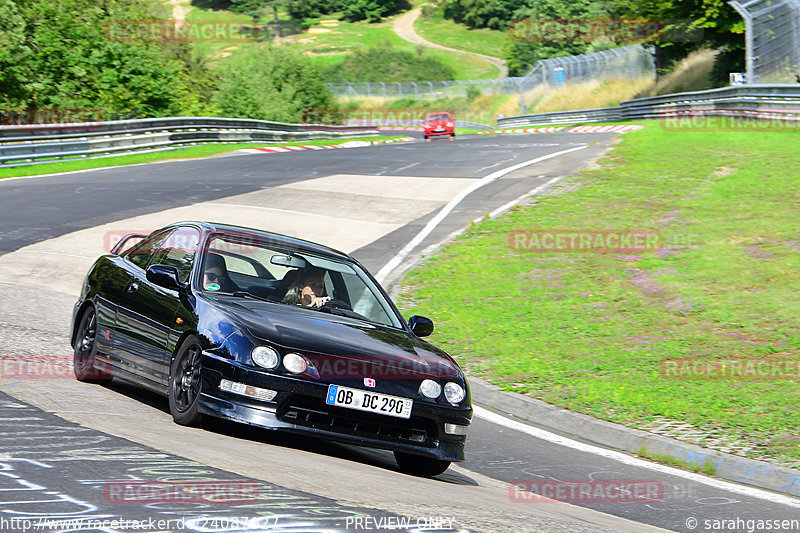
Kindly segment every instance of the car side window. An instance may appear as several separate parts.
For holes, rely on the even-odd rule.
[[[169,231],[163,231],[144,240],[139,243],[134,247],[125,255],[126,259],[142,269],[146,269],[151,260],[160,246],[170,233]]]
[[[181,283],[185,283],[188,279],[191,272],[192,266],[200,239],[200,233],[198,229],[185,227],[177,229],[168,235],[156,251],[154,258],[151,264],[156,264],[176,267],[178,274],[178,278]]]

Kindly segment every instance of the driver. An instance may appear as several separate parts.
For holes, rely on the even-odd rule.
[[[295,280],[287,291],[282,301],[289,304],[320,308],[330,301],[331,297],[323,295],[325,291],[324,276],[325,272],[321,269],[314,267],[310,267],[303,271],[299,272]]]
[[[215,253],[207,253],[203,273],[203,288],[207,290],[215,291],[234,292],[240,289],[229,277],[224,258],[220,255]]]

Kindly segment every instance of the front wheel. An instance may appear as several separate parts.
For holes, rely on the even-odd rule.
[[[96,362],[95,358],[97,351],[97,320],[95,311],[93,307],[89,307],[83,314],[78,329],[78,336],[75,343],[73,362],[74,373],[78,381],[89,383],[105,384],[110,382],[112,378],[110,373],[103,362]]]
[[[401,471],[405,473],[418,476],[429,477],[435,476],[441,474],[447,470],[451,463],[450,461],[436,459],[414,455],[402,452],[394,452],[395,459]]]
[[[202,349],[198,338],[193,336],[185,340],[177,352],[170,366],[168,401],[173,420],[180,425],[195,425],[199,423],[202,417],[199,411],[199,398],[201,391],[201,355]]]

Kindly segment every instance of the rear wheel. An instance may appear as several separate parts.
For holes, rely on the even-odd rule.
[[[105,384],[111,381],[112,377],[108,369],[103,362],[96,363],[95,358],[97,351],[97,320],[95,311],[93,307],[89,307],[84,312],[79,323],[78,331],[74,352],[73,365],[75,376],[78,381],[90,383]],[[95,368],[96,364],[101,368]]]
[[[451,463],[450,461],[435,459],[396,451],[394,453],[395,459],[401,471],[408,474],[427,477],[435,476],[441,474],[447,470]]]
[[[201,368],[200,363],[202,350],[198,337],[191,336],[184,341],[174,357],[170,368],[168,397],[170,412],[175,422],[181,425],[197,425],[203,417],[199,411],[199,398],[201,391]]]

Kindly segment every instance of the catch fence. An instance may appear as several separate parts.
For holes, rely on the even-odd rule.
[[[337,96],[356,98],[406,98],[423,99],[468,96],[472,94],[517,94],[521,95],[538,87],[557,87],[572,83],[597,79],[614,78],[628,79],[655,75],[655,64],[652,48],[638,45],[584,54],[540,60],[523,76],[497,79],[402,82],[372,82],[327,84],[330,91]]]

